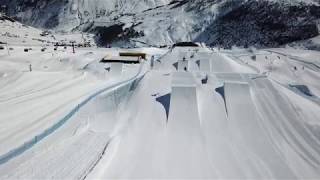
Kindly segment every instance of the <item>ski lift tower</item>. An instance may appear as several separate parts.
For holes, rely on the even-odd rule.
[[[75,45],[76,41],[71,41],[72,49],[73,49],[73,53],[75,53]]]

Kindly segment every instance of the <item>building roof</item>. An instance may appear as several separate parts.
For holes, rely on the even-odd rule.
[[[119,56],[126,56],[137,57],[141,57],[142,59],[146,59],[146,53],[138,52],[121,52],[120,51]]]
[[[107,56],[103,58],[100,62],[103,63],[119,63],[132,64],[136,64],[140,63],[140,59],[139,57],[129,56]]]

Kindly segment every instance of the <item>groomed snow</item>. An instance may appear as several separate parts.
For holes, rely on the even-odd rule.
[[[150,48],[132,49],[76,48],[76,53],[72,53],[72,49],[60,47],[55,51],[51,44],[44,53],[40,51],[45,43],[33,44],[32,38],[21,44],[21,37],[16,36],[17,40],[0,41],[9,42],[0,53],[0,179],[191,179],[320,179],[320,143],[319,70],[318,51],[298,51],[286,48],[257,50],[240,49],[226,50],[210,49],[205,47],[164,49]],[[116,55],[121,51],[138,51],[147,53],[147,60],[135,65],[126,64],[121,71],[114,74],[109,64],[98,63],[106,55]],[[69,39],[81,40],[82,36],[76,35],[68,35]],[[154,66],[150,67],[152,55],[155,57]],[[30,50],[24,52],[25,47]]]

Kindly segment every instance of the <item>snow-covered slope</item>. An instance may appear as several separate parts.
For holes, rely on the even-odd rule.
[[[68,40],[84,41],[82,34],[74,34],[41,36],[42,30],[26,26],[0,15],[0,41],[6,43],[0,45],[0,179],[194,179],[320,179],[320,157],[320,65],[319,52],[285,48],[263,49],[250,49],[234,48],[230,50],[219,48],[196,47],[152,48],[127,49],[124,51],[137,51],[147,53],[147,59],[138,64],[104,63],[98,62],[103,58],[118,55],[123,49],[115,48],[77,47],[75,54],[70,47],[56,49],[47,41]],[[196,25],[196,21],[184,21],[183,17],[194,19],[191,12],[201,7],[184,2],[177,3],[138,13],[131,18],[127,14],[116,20],[125,24],[113,25],[109,32],[120,32],[132,22],[148,19],[154,24],[142,22],[120,34],[119,40],[125,41],[126,35],[134,35],[136,40],[144,40],[149,43],[155,42],[140,33],[142,30],[154,39],[165,37],[160,30],[155,32],[160,36],[153,35],[151,27],[155,30],[162,28],[161,23],[171,26],[176,33],[172,38],[193,36],[183,31],[191,24]],[[104,28],[94,29],[96,25],[88,30],[103,32]],[[216,12],[215,7],[211,10],[205,9],[201,13]],[[161,20],[164,14],[175,18]],[[32,40],[34,38],[47,39],[45,42]],[[190,14],[186,12],[186,7],[190,7]],[[45,45],[49,45],[43,53],[42,49]]]
[[[169,0],[146,0],[142,1],[138,0],[72,0],[68,1],[62,0],[40,0],[36,1],[32,0],[2,0],[0,4],[6,4],[8,8],[9,14],[13,15],[25,23],[38,27],[52,28],[56,28],[64,30],[72,29],[82,24],[86,23],[91,22],[101,17],[106,17],[110,19],[116,16],[120,16],[126,14],[132,14],[138,12],[161,5],[167,4]]]
[[[88,70],[101,67],[96,63],[80,70],[65,68],[77,62],[92,61],[104,53],[116,53],[117,50],[96,49],[91,53],[81,53],[72,56],[67,52],[59,52],[55,58],[48,54],[37,53],[27,56],[36,67],[35,72],[24,72],[21,77],[16,77],[9,73],[0,82],[8,81],[8,85],[0,90],[0,120],[3,125],[1,130],[0,179],[16,179],[319,179],[320,175],[319,112],[319,68],[309,63],[317,63],[311,60],[318,56],[318,52],[306,51],[296,52],[301,56],[299,61],[289,49],[268,49],[264,51],[250,51],[239,49],[218,51],[202,48],[176,47],[155,61],[153,69],[149,66],[142,79],[131,81],[136,83],[133,87],[131,83],[113,88],[97,96],[81,106],[65,123],[43,139],[35,137],[34,145],[20,154],[6,159],[8,150],[16,147],[35,135],[56,123],[74,106],[80,101],[75,96],[86,97],[85,93],[92,94],[95,90],[95,86],[103,84],[110,85],[121,78],[130,77],[137,72],[136,66],[128,65],[122,76],[108,79],[96,79]],[[18,52],[15,57],[5,56],[0,61],[2,67],[15,63],[13,70],[23,70],[25,55]],[[57,60],[61,55],[69,60],[62,62]],[[187,73],[180,65],[187,67]],[[313,94],[308,96],[307,88]],[[152,54],[158,53],[150,48]],[[43,64],[49,67],[43,70]],[[176,69],[174,63],[179,63]]]
[[[16,21],[5,16],[0,16],[0,42],[4,43],[17,44],[35,45],[46,44],[54,41],[52,37],[42,37],[39,35],[43,32],[41,30],[22,24]]]
[[[95,46],[93,36],[92,34],[78,32],[72,33],[64,32],[66,33],[53,33],[50,31],[46,31],[23,24],[8,17],[0,14],[0,44],[18,45],[27,47],[30,46],[37,46],[48,47],[52,46],[57,43],[61,44],[70,44],[70,42],[74,42],[77,44],[89,43],[91,46]]]

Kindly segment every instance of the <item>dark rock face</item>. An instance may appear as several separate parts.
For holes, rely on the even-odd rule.
[[[68,2],[68,0],[1,0],[0,5],[7,5],[8,9],[8,15],[14,18],[19,21],[23,22],[29,25],[41,25],[40,27],[44,28],[48,28],[48,29],[56,27],[59,22],[59,21],[58,17],[60,12],[63,8]]]
[[[94,27],[94,29],[92,30],[88,30],[96,34],[96,38],[95,38],[98,45],[103,46],[109,45],[115,42],[120,41],[126,42],[129,43],[130,38],[134,38],[142,36],[144,36],[143,32],[138,32],[134,30],[134,26],[127,28],[123,28],[124,26],[124,24],[117,24],[107,27]]]
[[[148,43],[158,45],[157,41],[170,37],[170,41],[164,41],[164,43],[170,42],[185,41],[204,42],[209,45],[214,46],[220,46],[228,48],[235,46],[275,47],[292,42],[308,39],[319,35],[320,11],[320,6],[303,3],[291,3],[291,0],[279,0],[275,1],[265,0],[172,0],[168,5],[164,4],[147,9],[138,10],[134,13],[123,11],[111,11],[107,14],[105,9],[101,9],[97,15],[86,19],[84,17],[90,14],[87,10],[83,12],[79,8],[73,9],[72,2],[79,2],[68,0],[0,0],[0,5],[6,5],[10,16],[29,25],[44,28],[55,28],[62,24],[66,24],[73,30],[78,30],[95,33],[98,44],[102,46],[120,41],[127,43],[135,41],[143,44],[144,42]],[[152,25],[151,21],[156,21],[160,23],[159,27],[169,27],[162,31],[167,31],[169,35],[158,39],[147,38],[150,31]],[[184,21],[166,21],[171,18],[175,19],[176,13],[169,12],[182,12],[177,16],[184,17],[194,17],[190,21],[195,23],[186,23],[188,28],[184,31],[176,27],[180,27],[173,23]],[[97,25],[94,21],[99,21],[100,16],[110,17],[105,27],[101,25]],[[128,19],[132,19],[132,27],[123,29],[124,25]],[[178,33],[183,34],[190,34],[189,39],[185,36],[174,38]],[[152,19],[144,17],[143,15],[147,16],[151,15],[158,16],[158,18]],[[213,7],[218,7],[218,11],[213,13],[209,11]],[[120,20],[125,18],[125,22]],[[110,1],[105,0],[107,4]],[[127,3],[130,1],[122,1]]]
[[[99,42],[99,45],[104,46],[102,45],[107,45],[107,44],[112,42],[116,40],[118,40],[119,36],[123,33],[123,29],[124,24],[118,24],[120,25],[115,25],[108,27],[96,27],[94,30],[95,33],[97,34],[96,37],[97,42]]]
[[[274,47],[295,41],[311,38],[319,35],[316,20],[320,18],[319,14],[320,10],[320,6],[302,4],[298,5],[290,5],[266,1],[248,1],[248,2],[235,9],[221,17],[205,30],[196,40],[204,41],[211,45],[217,45],[229,48],[233,45],[247,47],[247,46],[270,47]]]

